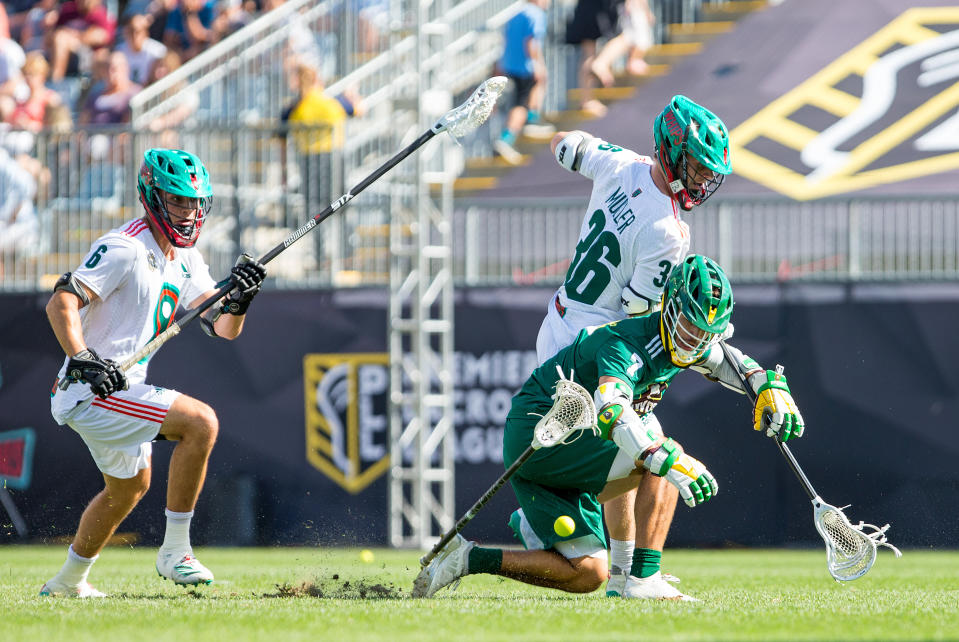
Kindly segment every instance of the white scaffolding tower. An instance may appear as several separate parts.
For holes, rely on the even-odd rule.
[[[397,167],[392,198],[389,333],[391,386],[390,405],[391,468],[389,476],[390,520],[390,544],[395,547],[428,549],[454,522],[453,327],[452,235],[453,187],[459,152],[444,135],[419,150],[414,160]],[[400,30],[417,35],[413,69],[394,69],[395,73],[417,79],[409,84],[409,95],[395,96],[398,104],[415,108],[418,131],[422,131],[452,106],[452,96],[438,89],[450,86],[446,68],[422,64],[431,56],[443,50],[449,37],[448,25],[433,21],[453,7],[452,0],[414,0],[410,3],[393,0],[394,14],[409,18]]]

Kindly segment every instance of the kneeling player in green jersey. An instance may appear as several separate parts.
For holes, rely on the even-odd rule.
[[[743,394],[740,371],[757,394],[754,427],[775,434],[800,435],[804,422],[782,375],[760,368],[755,361],[728,345],[740,372],[725,359],[719,340],[729,323],[733,305],[731,287],[722,269],[709,258],[692,254],[671,271],[663,296],[661,312],[583,329],[574,342],[536,369],[513,400],[504,432],[504,463],[508,468],[530,444],[537,419],[551,408],[553,387],[562,372],[595,394],[599,434],[584,433],[578,440],[538,450],[510,479],[521,508],[510,518],[510,525],[528,550],[522,551],[480,547],[458,534],[427,567],[429,582],[416,592],[426,598],[465,575],[480,573],[496,574],[530,584],[572,592],[590,592],[600,587],[607,577],[606,545],[600,503],[637,487],[647,475],[661,476],[674,485],[687,505],[693,507],[711,499],[719,490],[713,475],[675,441],[664,436],[651,409],[674,376],[689,367]],[[647,409],[633,410],[633,398],[655,398]],[[561,516],[571,517],[575,529],[553,529]],[[676,590],[665,599],[694,600]]]

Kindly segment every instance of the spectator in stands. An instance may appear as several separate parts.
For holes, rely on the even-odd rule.
[[[9,23],[9,30],[12,38],[22,43],[21,33],[29,12],[34,6],[37,0],[3,0],[2,4]]]
[[[113,43],[115,32],[115,22],[108,14],[101,0],[68,0],[58,10],[54,9],[47,14],[45,26],[51,28],[48,46],[52,68],[51,81],[58,82],[67,75],[71,60],[75,56],[78,72],[89,66],[89,62],[83,62],[88,58],[93,58],[106,55]]]
[[[126,57],[122,52],[117,51],[110,54],[109,60],[107,84],[102,92],[89,98],[81,111],[79,119],[81,124],[117,124],[129,122],[130,118],[129,101],[142,87],[132,82]]]
[[[25,169],[4,149],[0,146],[0,255],[11,251],[28,249],[36,242],[38,226],[33,203],[37,187],[34,177]],[[2,274],[2,261],[0,261],[0,274]]]
[[[362,53],[376,53],[380,51],[383,40],[383,34],[388,28],[390,18],[388,0],[355,0],[357,12],[357,50]]]
[[[620,23],[623,28],[621,33],[611,38],[593,59],[590,69],[602,85],[608,87],[614,83],[612,65],[629,52],[629,57],[626,64],[626,71],[633,76],[643,75],[648,67],[644,59],[645,53],[653,44],[652,26],[655,22],[655,18],[650,9],[647,0],[626,0],[621,7]]]
[[[163,43],[169,14],[178,6],[178,0],[129,0],[121,11],[121,22],[125,22],[135,15],[144,15],[150,17],[149,32],[149,38]]]
[[[27,55],[22,72],[29,91],[25,99],[14,101],[9,112],[0,102],[0,111],[4,116],[4,121],[8,123],[15,129],[19,129],[37,133],[44,127],[46,110],[52,105],[59,105],[62,101],[60,96],[53,90],[46,87],[46,81],[49,74],[49,65],[41,52],[34,51]]]
[[[544,136],[551,136],[555,131],[554,127],[542,123],[540,114],[545,96],[547,73],[543,51],[543,41],[546,30],[546,10],[550,0],[529,0],[518,13],[507,22],[504,28],[504,52],[497,64],[498,72],[511,79],[514,91],[512,105],[508,113],[505,127],[499,139],[493,143],[494,151],[509,163],[515,165],[521,162],[522,156],[513,146],[517,137],[524,125],[529,125],[528,133],[537,133]]]
[[[73,127],[73,123],[70,108],[63,102],[58,104],[49,104],[45,110],[44,121],[44,130],[50,133],[59,135],[71,133]]]
[[[22,15],[22,23],[19,28],[19,41],[25,52],[38,51],[43,51],[45,47],[46,32],[44,24],[47,15],[57,7],[57,0],[32,0],[30,9]]]
[[[579,80],[581,109],[594,116],[600,117],[606,114],[607,107],[593,97],[593,91],[596,80],[595,73],[592,68],[597,52],[597,40],[604,38],[611,38],[619,33],[619,21],[618,6],[622,0],[578,0],[570,21],[567,25],[566,42],[580,47],[581,60],[579,70]]]
[[[22,75],[21,70],[25,61],[25,55],[20,45],[10,37],[9,23],[5,8],[0,3],[0,97],[5,96],[14,99],[25,99],[28,89]]]
[[[342,179],[342,174],[339,155],[334,153],[342,148],[344,137],[344,124],[349,115],[363,115],[362,99],[354,92],[336,97],[327,96],[318,71],[308,64],[298,63],[290,79],[290,87],[298,94],[282,115],[281,120],[290,124],[300,160],[300,173],[301,185],[308,207],[316,206],[323,194],[338,193]]]
[[[300,148],[311,152],[329,152],[343,146],[343,124],[348,116],[362,116],[364,112],[362,98],[353,90],[348,90],[335,97],[327,95],[322,81],[316,69],[305,63],[298,63],[290,80],[290,85],[297,95],[281,116],[281,121],[296,125],[313,126],[326,126],[325,130],[319,133],[297,138],[297,143]]]
[[[124,27],[124,42],[118,46],[116,50],[121,52],[126,56],[130,69],[130,76],[132,81],[141,85],[146,85],[153,67],[157,61],[163,58],[167,51],[167,47],[162,43],[149,37],[150,19],[148,15],[136,14],[128,18]]]
[[[216,5],[215,0],[179,0],[178,6],[169,13],[163,38],[164,42],[168,48],[178,52],[184,61],[189,60],[202,51],[215,41],[215,34],[213,27],[216,14]]]
[[[213,29],[215,33],[215,40],[219,41],[247,25],[253,20],[253,16],[242,0],[220,0],[219,5],[219,12],[214,20]]]

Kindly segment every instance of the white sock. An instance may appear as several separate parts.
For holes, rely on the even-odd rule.
[[[190,541],[189,530],[193,512],[179,513],[166,509],[165,513],[167,518],[165,535],[161,550],[178,552],[183,551],[192,554],[192,549]]]
[[[63,585],[72,587],[79,586],[86,582],[88,575],[93,564],[99,556],[98,554],[91,558],[80,557],[73,549],[71,544],[68,550],[67,559],[63,566],[52,581]]]
[[[631,571],[632,561],[634,549],[634,541],[628,541],[618,540],[610,538],[610,558],[611,566],[615,568],[619,568],[624,574],[629,575]]]

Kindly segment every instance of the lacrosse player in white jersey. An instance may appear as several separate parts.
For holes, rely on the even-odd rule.
[[[537,338],[537,359],[541,364],[574,341],[581,329],[654,312],[659,309],[662,291],[671,270],[689,253],[689,229],[680,216],[712,195],[731,171],[727,128],[717,116],[684,96],[674,96],[654,121],[655,158],[646,157],[598,139],[582,131],[558,132],[550,143],[559,165],[594,181],[579,240],[564,283],[552,297]],[[679,494],[660,477],[647,476],[641,487],[604,504],[605,522],[610,535],[611,570],[606,594],[611,597],[674,598],[681,595],[660,572],[660,558]],[[654,388],[633,402],[639,415],[650,413],[665,389]]]
[[[177,150],[150,149],[145,154],[138,178],[138,190],[145,213],[98,238],[78,269],[61,277],[46,308],[51,326],[66,355],[52,391],[51,412],[58,424],[68,425],[82,437],[104,478],[105,488],[86,506],[62,569],[41,588],[41,595],[87,598],[104,596],[87,581],[91,566],[115,530],[148,490],[151,479],[151,442],[156,439],[177,441],[170,460],[166,500],[166,533],[155,564],[159,575],[181,585],[211,584],[214,575],[194,557],[189,536],[190,523],[218,430],[218,419],[210,406],[177,391],[145,384],[149,356],[125,372],[118,366],[173,323],[178,305],[195,307],[218,290],[195,244],[213,200],[208,171],[194,154]],[[241,333],[247,308],[267,275],[262,264],[242,256],[228,278],[236,288],[201,318],[202,327],[209,335],[232,339]]]

